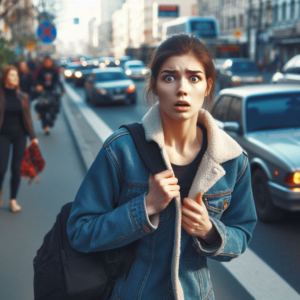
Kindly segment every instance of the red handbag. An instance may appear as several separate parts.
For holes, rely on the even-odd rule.
[[[44,169],[45,163],[44,159],[43,159],[39,148],[37,144],[35,143],[31,143],[30,145],[25,148],[25,154],[22,160],[21,165],[21,176],[24,177],[28,177],[29,179],[29,185],[34,178],[36,183],[37,181],[38,183],[38,179],[37,175]]]

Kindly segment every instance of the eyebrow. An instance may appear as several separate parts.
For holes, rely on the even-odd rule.
[[[186,70],[186,73],[191,74],[203,73],[202,74],[204,73],[200,70],[188,70],[190,69]],[[163,70],[161,73],[161,74],[165,73],[170,74],[175,74],[179,72],[176,70]]]

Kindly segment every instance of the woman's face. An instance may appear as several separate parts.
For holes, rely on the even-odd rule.
[[[19,84],[19,79],[18,72],[15,70],[13,69],[9,71],[5,80],[5,83],[7,87],[12,88],[16,88]]]
[[[207,80],[206,79],[205,69],[198,59],[196,59],[194,55],[190,54],[179,56],[173,56],[167,59],[162,65],[159,71],[156,85],[156,89],[154,92],[158,97],[162,112],[174,119],[181,120],[185,120],[189,119],[197,114],[203,105],[204,98],[209,92],[211,85],[211,79]]]

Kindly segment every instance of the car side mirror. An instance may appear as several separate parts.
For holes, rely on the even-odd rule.
[[[236,122],[225,122],[223,126],[223,130],[225,131],[229,131],[234,132],[241,135],[242,131],[240,124]]]

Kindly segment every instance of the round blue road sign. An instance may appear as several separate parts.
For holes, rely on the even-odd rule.
[[[36,32],[37,38],[43,43],[49,44],[53,42],[56,39],[57,33],[56,27],[50,22],[46,21],[39,24],[39,25]]]

